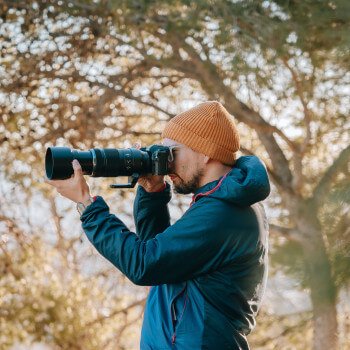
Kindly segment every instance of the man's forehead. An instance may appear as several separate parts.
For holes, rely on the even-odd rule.
[[[166,146],[178,146],[182,145],[182,144],[170,139],[166,138],[164,138],[163,141],[163,145]]]

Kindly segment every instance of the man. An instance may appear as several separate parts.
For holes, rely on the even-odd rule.
[[[132,232],[115,216],[109,213],[109,208],[101,197],[92,200],[88,186],[83,178],[81,169],[77,161],[73,161],[74,177],[68,180],[46,181],[56,187],[61,194],[85,206],[81,219],[83,228],[87,236],[96,249],[136,284],[153,286],[150,291],[145,310],[140,349],[249,349],[246,337],[255,325],[255,317],[259,309],[266,284],[267,272],[268,231],[266,218],[262,204],[258,202],[266,198],[270,191],[268,177],[264,166],[255,155],[235,159],[239,146],[239,135],[232,118],[220,103],[210,100],[174,117],[163,131],[163,144],[170,147],[171,155],[169,159],[170,177],[177,193],[194,193],[191,205],[182,217],[171,226],[167,204],[170,199],[170,187],[161,176],[145,176],[140,179],[134,206],[136,234]]]

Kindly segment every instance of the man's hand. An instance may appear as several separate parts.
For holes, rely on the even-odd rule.
[[[78,160],[74,159],[72,165],[73,163],[74,174],[70,179],[62,180],[50,180],[45,177],[45,182],[55,187],[60,194],[65,197],[77,203],[78,202],[90,204],[90,189],[83,175],[81,167]]]
[[[143,187],[146,192],[156,192],[161,190],[165,188],[165,183],[164,176],[158,175],[145,175],[139,177],[138,184]],[[135,143],[134,142],[133,147],[139,149],[141,148],[141,144]]]

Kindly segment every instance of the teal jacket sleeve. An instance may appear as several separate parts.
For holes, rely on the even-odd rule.
[[[237,226],[237,230],[233,231],[231,227],[223,225],[219,230],[217,226],[218,221],[224,222],[228,215],[234,220],[248,222],[253,218],[243,216],[253,212],[250,208],[233,213],[232,207],[218,211],[214,210],[211,204],[206,205],[207,199],[193,205],[174,225],[168,227],[165,231],[146,241],[140,240],[136,234],[129,231],[122,221],[110,213],[108,207],[101,197],[97,197],[96,201],[86,209],[81,218],[84,230],[88,238],[98,251],[128,277],[134,283],[138,285],[155,285],[185,281],[210,272],[243,253],[248,255],[250,249],[259,249],[255,242],[250,242],[254,237],[247,236],[247,231]],[[252,250],[251,255],[256,254]]]
[[[163,232],[166,228],[170,226],[170,216],[167,203],[171,200],[170,185],[166,182],[166,188],[160,192],[148,193],[140,186],[138,187],[136,197],[134,203],[134,216],[137,236],[143,242],[155,237],[157,233]]]

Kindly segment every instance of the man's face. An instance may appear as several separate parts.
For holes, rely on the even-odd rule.
[[[172,148],[173,158],[174,158],[173,162],[169,162],[169,177],[172,181],[174,186],[175,191],[181,194],[185,194],[194,193],[200,186],[200,181],[203,175],[204,171],[204,155],[194,151],[186,146],[169,139],[165,138],[163,142],[163,146],[167,146]],[[173,148],[171,147],[176,146]]]

